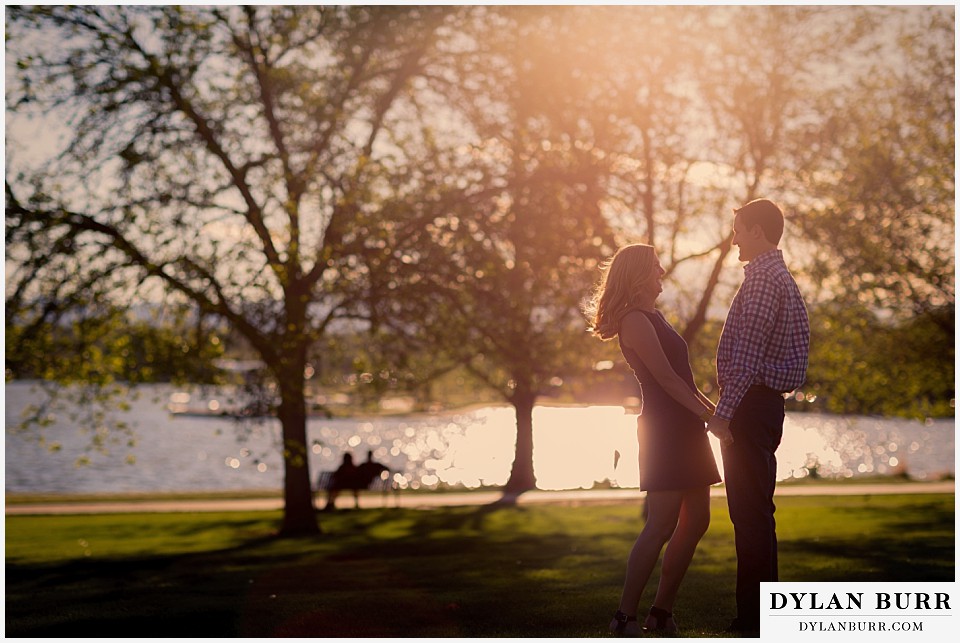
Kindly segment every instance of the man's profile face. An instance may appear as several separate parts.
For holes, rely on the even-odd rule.
[[[734,235],[731,243],[739,248],[739,260],[742,262],[748,262],[755,258],[759,253],[760,249],[760,245],[764,239],[759,224],[748,228],[741,215],[736,215],[734,222]]]

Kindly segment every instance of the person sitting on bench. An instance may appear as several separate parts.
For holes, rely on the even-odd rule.
[[[386,466],[373,460],[373,451],[368,449],[367,460],[359,465],[356,470],[357,488],[362,489],[369,488],[373,481],[381,477],[382,473],[390,470]]]
[[[345,489],[352,489],[354,494],[355,502],[355,506],[359,507],[358,498],[358,491],[356,483],[358,467],[354,465],[352,454],[348,452],[343,455],[343,462],[333,474],[327,485],[327,501],[324,511],[330,511],[335,509],[335,501],[340,492]]]

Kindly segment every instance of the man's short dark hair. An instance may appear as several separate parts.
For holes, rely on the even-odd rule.
[[[735,216],[741,216],[745,226],[749,228],[759,224],[766,239],[773,244],[778,244],[782,236],[784,225],[784,218],[781,209],[770,200],[761,198],[752,201],[734,210]]]

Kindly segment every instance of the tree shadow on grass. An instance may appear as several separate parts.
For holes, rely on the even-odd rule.
[[[27,564],[8,561],[6,565],[6,631],[9,636],[98,637],[238,636],[235,614],[230,607],[247,588],[251,575],[266,564],[292,564],[302,555],[296,552],[263,554],[263,547],[277,541],[273,536],[258,536],[230,548],[186,554],[97,557],[58,563],[39,563]],[[178,530],[177,535],[185,535],[185,530]],[[233,525],[243,529],[243,522]]]
[[[325,534],[318,538],[282,539],[255,536],[234,547],[198,553],[87,559],[59,564],[7,564],[7,632],[10,636],[99,637],[291,637],[584,637],[607,636],[606,626],[618,599],[628,550],[641,524],[614,514],[600,526],[589,515],[579,518],[567,508],[551,510],[489,505],[429,511],[394,510],[339,512],[324,519]],[[697,558],[681,593],[680,604],[687,631],[713,636],[729,617],[727,601],[717,598],[716,588],[732,586],[733,570],[726,561]],[[244,526],[254,534],[258,524]],[[649,586],[655,589],[656,573]]]
[[[435,626],[443,621],[456,630],[442,636],[479,637],[529,636],[546,637],[586,637],[609,636],[606,627],[619,599],[628,551],[642,524],[637,521],[634,533],[620,523],[616,549],[575,532],[565,532],[563,523],[545,520],[543,513],[520,506],[494,504],[473,508],[424,514],[410,529],[406,537],[390,544],[370,543],[330,557],[340,571],[349,575],[349,564],[379,559],[379,577],[388,588],[370,588],[370,604],[379,605],[381,617],[402,624],[407,617],[397,612],[411,609],[404,597],[416,596],[416,614],[432,606]],[[735,574],[730,566],[714,572],[700,566],[681,599],[688,629],[702,636],[715,636],[732,618],[726,601],[717,599],[717,587],[728,588],[731,597]],[[356,620],[363,618],[363,606],[342,605],[337,609],[344,617],[334,628],[337,636],[371,636]],[[536,518],[537,533],[510,533],[509,526]],[[646,601],[651,602],[656,588],[658,570],[649,584]],[[392,636],[412,636],[395,628]],[[300,631],[299,637],[317,634]],[[497,523],[494,529],[486,529],[491,522]]]
[[[284,636],[461,636],[476,633],[515,633],[537,614],[511,607],[511,597],[524,596],[523,606],[546,585],[536,574],[553,566],[557,553],[575,549],[576,535],[485,534],[485,520],[502,510],[522,521],[524,509],[481,507],[438,512],[359,512],[328,519],[326,535],[298,540],[256,536],[234,547],[189,554],[95,557],[54,564],[6,562],[6,633],[11,636],[89,637]],[[384,537],[373,534],[385,521],[407,526]],[[178,537],[187,535],[182,528],[171,527]],[[542,629],[533,628],[530,635],[546,635]]]
[[[584,613],[596,599],[580,600],[598,581],[568,568],[557,570],[557,560],[582,545],[582,538],[557,530],[537,534],[509,528],[532,517],[525,508],[485,506],[426,512],[392,512],[376,516],[360,512],[337,517],[344,520],[330,529],[348,533],[364,533],[366,537],[310,563],[282,570],[263,584],[279,595],[308,587],[306,601],[280,619],[261,601],[246,606],[241,627],[244,636],[431,637],[576,636],[601,634],[593,624],[602,620]],[[602,587],[614,596],[620,581],[597,575]]]
[[[955,513],[938,504],[916,503],[903,511],[910,511],[909,516],[891,516],[889,509],[864,507],[856,509],[880,523],[881,527],[871,530],[869,538],[858,536],[832,537],[828,532],[814,539],[781,541],[779,549],[781,561],[794,559],[801,562],[794,567],[795,580],[808,581],[855,581],[920,582],[953,581],[955,574]],[[828,569],[804,568],[802,561],[811,559],[830,559],[842,561],[841,566]]]

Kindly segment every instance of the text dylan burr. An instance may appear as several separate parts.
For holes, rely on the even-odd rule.
[[[820,595],[816,592],[770,592],[772,610],[788,609],[809,610],[859,610],[864,609],[865,594],[861,592],[832,593],[828,595]],[[948,593],[938,592],[933,593],[919,592],[875,592],[869,598],[866,604],[868,609],[887,610],[950,610],[950,597]]]

